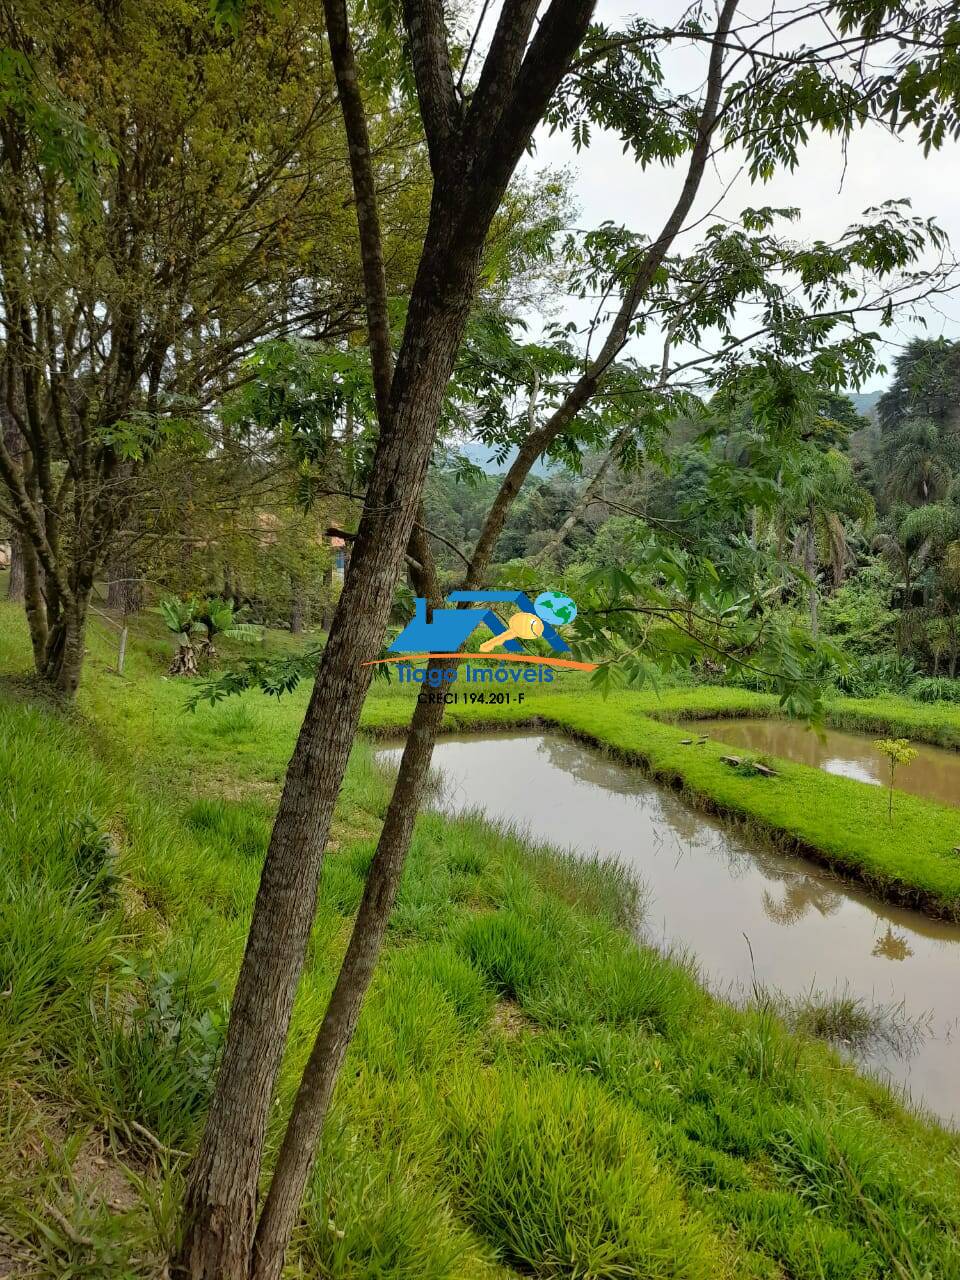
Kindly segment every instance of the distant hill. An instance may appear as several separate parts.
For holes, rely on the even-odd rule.
[[[869,392],[846,392],[847,396],[861,415],[868,417],[873,417],[873,412],[880,397],[884,394],[883,389]]]
[[[499,464],[493,457],[494,451],[492,447],[478,442],[469,441],[458,444],[457,449],[460,454],[489,475],[504,474],[516,456],[516,448],[511,449],[504,461]],[[556,464],[545,463],[540,459],[532,468],[531,474],[541,478],[547,476],[552,471],[557,469]]]
[[[517,450],[512,448],[504,461],[500,464],[493,459],[493,447],[474,441],[465,441],[456,446],[458,452],[489,475],[504,474],[515,457]],[[868,392],[849,392],[845,393],[858,412],[872,421],[875,416],[875,406],[884,393],[882,389]],[[532,468],[531,474],[540,479],[563,469],[559,464],[539,461]]]

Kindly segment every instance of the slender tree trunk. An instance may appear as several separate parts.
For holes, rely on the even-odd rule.
[[[302,581],[299,577],[294,577],[291,582],[292,596],[289,622],[291,634],[301,634],[304,628],[306,609],[306,599]]]
[[[77,592],[73,600],[63,602],[57,618],[49,628],[42,677],[60,697],[72,702],[78,688],[83,662],[89,595],[88,588],[82,592]]]
[[[393,411],[378,443],[363,515],[307,714],[289,768],[255,904],[246,951],[235,991],[226,1046],[201,1146],[192,1168],[185,1206],[187,1228],[177,1267],[196,1280],[236,1280],[247,1275],[255,1221],[257,1189],[266,1119],[315,910],[318,877],[333,811],[373,669],[361,665],[378,652],[423,485],[442,400],[465,324],[480,247],[475,243],[458,269],[459,282],[448,279],[438,290],[441,263],[426,251],[419,274],[430,278],[430,288],[415,290],[406,326],[421,339],[409,345],[394,378]]]
[[[7,598],[9,602],[20,603],[25,603],[25,571],[21,539],[18,531],[12,530],[10,537],[10,560]]]
[[[810,581],[808,589],[808,598],[811,635],[814,640],[818,639],[819,626],[818,607],[819,601],[815,577],[816,573],[816,545],[814,512],[811,505],[807,523],[804,547],[804,571]]]
[[[12,528],[10,538],[10,561],[7,599],[12,602],[21,603],[25,602],[25,578],[21,535],[17,529]],[[20,433],[14,422],[7,412],[5,405],[0,405],[0,418],[4,423],[4,444],[12,459],[19,461],[21,456],[22,440]]]
[[[32,545],[27,539],[21,538],[20,542],[24,579],[24,605],[34,658],[35,669],[38,675],[42,673],[48,635],[47,613],[43,587],[43,570],[38,560]]]
[[[265,1125],[315,910],[318,878],[335,803],[371,676],[369,662],[379,650],[397,579],[417,512],[443,400],[472,300],[482,244],[514,170],[590,22],[593,0],[553,0],[525,53],[538,6],[527,2],[503,10],[490,48],[496,75],[482,77],[465,118],[456,97],[440,5],[406,2],[403,11],[435,180],[430,219],[407,314],[400,356],[392,377],[383,260],[369,143],[344,0],[325,0],[328,35],[348,140],[364,274],[368,327],[380,432],[360,526],[306,717],[289,768],[262,876],[232,1008],[225,1050],[200,1149],[191,1170],[186,1197],[184,1238],[173,1268],[197,1280],[249,1280]]]
[[[442,719],[443,705],[418,704],[375,860],[374,886],[363,897],[369,908],[361,928],[352,934],[350,951],[305,1073],[258,1231],[253,1273],[255,1280],[275,1280],[280,1271],[330,1097],[371,976],[410,839],[413,820],[429,766],[433,742]],[[599,362],[594,362],[565,401],[539,429],[531,431],[506,475],[482,530],[464,584],[466,590],[476,587],[485,572],[508,511],[532,464],[591,396],[607,365],[624,340],[614,328]],[[711,57],[709,123],[695,149],[695,160],[702,168],[713,123],[722,57]],[[675,233],[670,224],[681,223],[694,191],[689,174],[684,193],[661,240],[665,253]],[[642,269],[633,285],[634,300],[623,305],[631,314],[648,281]],[[729,25],[736,0],[726,0],[722,21]]]
[[[428,774],[435,740],[443,719],[444,703],[419,699],[415,707],[396,782],[343,963],[300,1085],[257,1229],[253,1257],[252,1280],[280,1280],[285,1254],[298,1218],[303,1195],[338,1075],[351,1040],[376,966],[396,896]],[[417,591],[435,605],[440,605],[433,558],[425,535],[417,528],[411,537],[411,550],[420,567],[415,575]],[[452,660],[433,660],[429,669],[447,669],[456,665]]]
[[[397,780],[348,949],[299,1090],[257,1230],[252,1273],[254,1280],[279,1280],[288,1243],[299,1216],[301,1202],[339,1070],[350,1043],[375,968],[398,887],[442,715],[444,705],[422,701],[417,705]]]
[[[594,475],[576,502],[573,508],[556,533],[534,558],[534,563],[549,564],[560,551],[566,538],[599,492],[619,450],[630,437],[632,428],[625,428],[617,435],[601,461]]]

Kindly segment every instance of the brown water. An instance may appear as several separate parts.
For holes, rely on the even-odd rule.
[[[873,745],[873,736],[831,729],[821,735],[799,723],[785,720],[740,718],[697,721],[690,730],[733,748],[742,748],[810,766],[875,785],[886,785],[889,777],[887,762]],[[960,752],[914,743],[919,756],[910,764],[897,767],[895,778],[895,788],[960,807]]]
[[[537,839],[578,853],[619,859],[639,872],[649,892],[643,932],[648,941],[692,955],[707,986],[734,999],[750,993],[753,977],[748,937],[759,981],[794,998],[815,991],[856,995],[873,1004],[899,1004],[925,1027],[909,1054],[888,1045],[876,1046],[863,1059],[865,1066],[904,1089],[947,1122],[960,1122],[960,927],[876,901],[801,860],[780,855],[729,831],[633,769],[604,758],[599,752],[554,734],[509,733],[441,739],[433,759],[444,781],[435,804],[451,813],[470,808],[528,830]],[[396,764],[400,748],[383,748],[380,758]]]

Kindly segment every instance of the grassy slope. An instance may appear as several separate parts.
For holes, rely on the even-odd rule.
[[[342,1278],[541,1277],[810,1277],[960,1276],[960,1140],[904,1112],[884,1089],[859,1077],[819,1045],[790,1036],[766,1006],[739,1013],[708,998],[685,969],[632,944],[617,924],[630,900],[630,888],[607,870],[574,864],[477,822],[422,818],[381,970],[362,1022],[317,1165],[298,1242],[301,1274]],[[303,699],[273,707],[254,697],[191,718],[178,715],[184,688],[164,679],[156,640],[134,644],[127,681],[105,673],[106,649],[94,635],[78,723],[0,696],[0,993],[0,1078],[6,1082],[0,1137],[0,1264],[20,1255],[44,1276],[156,1276],[173,1231],[184,1157],[197,1138],[209,1085],[210,1026],[236,971],[276,793]],[[355,753],[338,818],[271,1140],[276,1134],[344,942],[387,795],[362,743]],[[90,821],[113,834],[120,884],[91,880]],[[24,665],[27,655],[16,615],[0,606],[0,670]],[[381,719],[395,693],[373,702],[370,715]]]
[[[960,857],[953,850],[960,845],[960,810],[907,794],[897,794],[893,821],[888,820],[886,791],[799,764],[779,761],[777,779],[745,776],[719,761],[729,749],[712,740],[703,746],[682,745],[690,730],[677,722],[714,716],[777,713],[776,699],[742,690],[718,688],[678,689],[655,693],[619,693],[605,700],[592,695],[582,681],[560,679],[555,690],[527,693],[523,703],[500,706],[455,705],[448,711],[447,728],[503,725],[539,719],[645,766],[652,774],[682,789],[698,804],[747,821],[772,836],[782,847],[812,856],[859,880],[881,896],[922,907],[934,914],[960,920]],[[960,708],[926,706],[891,697],[872,701],[841,700],[830,708],[833,723],[883,734],[893,732],[921,740],[960,745]],[[369,701],[364,722],[370,731],[384,733],[405,723],[413,694],[395,684],[391,689],[379,686]]]

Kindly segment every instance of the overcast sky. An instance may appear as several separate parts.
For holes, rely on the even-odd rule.
[[[853,135],[845,162],[839,141],[814,134],[794,172],[780,172],[770,183],[753,186],[745,173],[737,178],[737,158],[723,155],[705,177],[692,222],[707,212],[733,183],[718,212],[733,216],[750,205],[797,206],[802,215],[789,234],[800,240],[836,237],[868,207],[894,197],[909,197],[916,215],[935,217],[950,238],[954,252],[960,254],[960,146],[952,142],[926,159],[913,139],[893,137],[874,126]],[[623,153],[621,141],[614,135],[595,134],[590,148],[576,153],[568,136],[542,133],[528,169],[557,166],[571,170],[580,226],[593,226],[609,220],[648,234],[657,230],[676,199],[684,170],[652,167],[644,171]],[[925,309],[927,328],[905,319],[889,331],[891,342],[883,348],[888,366],[899,345],[917,333],[960,338],[960,297],[941,297]],[[597,16],[612,26],[639,12],[663,20],[664,5],[601,0]],[[689,90],[702,81],[704,63],[701,50],[674,54],[670,78]],[[646,360],[656,360],[660,342],[650,338],[648,348],[638,345],[634,354]],[[585,324],[590,316],[589,304],[570,304],[572,314]],[[866,384],[865,391],[886,385],[889,376],[881,376]],[[696,230],[686,237],[691,246],[695,242]],[[668,5],[671,16],[682,6]]]

